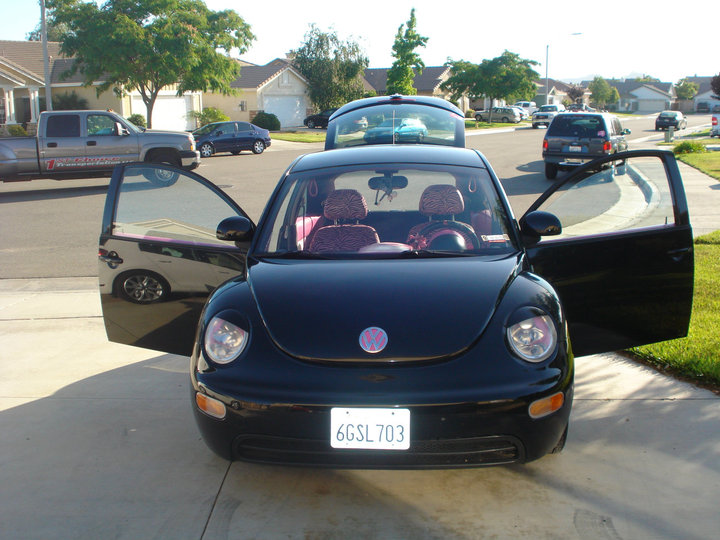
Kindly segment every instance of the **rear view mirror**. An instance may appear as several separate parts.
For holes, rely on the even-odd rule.
[[[395,189],[402,189],[408,186],[408,179],[404,176],[394,176],[372,177],[368,182],[369,189],[378,190],[391,191]]]
[[[527,214],[521,219],[520,224],[521,232],[524,242],[533,244],[538,242],[542,236],[553,236],[561,234],[562,230],[562,226],[560,221],[557,216],[548,212],[540,211],[534,211]]]

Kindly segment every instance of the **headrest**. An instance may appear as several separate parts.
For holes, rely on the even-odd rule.
[[[360,220],[366,218],[368,211],[367,204],[363,196],[358,191],[350,189],[341,189],[330,192],[324,204],[324,215],[327,219],[334,220],[346,219],[349,220]]]
[[[464,203],[463,198],[460,192],[455,186],[449,185],[433,185],[426,188],[423,193],[420,200],[419,209],[420,213],[426,216],[441,215],[450,215],[459,214],[464,211]]]

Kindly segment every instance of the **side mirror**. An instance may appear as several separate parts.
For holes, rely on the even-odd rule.
[[[557,216],[548,212],[540,211],[534,211],[524,215],[520,221],[520,228],[523,239],[526,243],[533,244],[538,242],[542,236],[553,236],[561,234],[562,230],[562,226]]]
[[[239,242],[247,242],[252,239],[255,231],[255,226],[248,218],[240,216],[233,216],[223,220],[217,227],[216,237],[221,240]]]
[[[115,122],[115,133],[119,136],[125,136],[129,135],[129,131],[119,122]]]
[[[623,135],[627,135],[631,134],[631,130],[629,129],[623,129],[622,133]]]

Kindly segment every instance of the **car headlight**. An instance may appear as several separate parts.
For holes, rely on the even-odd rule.
[[[507,339],[510,350],[525,361],[536,363],[542,362],[554,352],[557,344],[557,331],[553,319],[545,312],[536,308],[524,308],[517,311],[513,316],[507,328]]]
[[[242,352],[246,346],[249,338],[249,332],[216,315],[209,323],[205,331],[204,340],[204,349],[209,359],[218,364],[228,364],[237,358]]]
[[[195,151],[196,147],[196,142],[194,138],[195,137],[189,137],[190,149],[191,151]]]

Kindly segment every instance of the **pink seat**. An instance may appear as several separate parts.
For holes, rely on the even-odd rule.
[[[334,221],[332,225],[325,226],[317,230],[313,236],[309,248],[311,252],[339,252],[356,251],[362,247],[379,242],[379,238],[374,228],[366,225],[359,224],[358,221],[365,218],[368,212],[367,204],[363,196],[358,191],[349,189],[339,189],[330,193],[324,203],[324,218]]]

